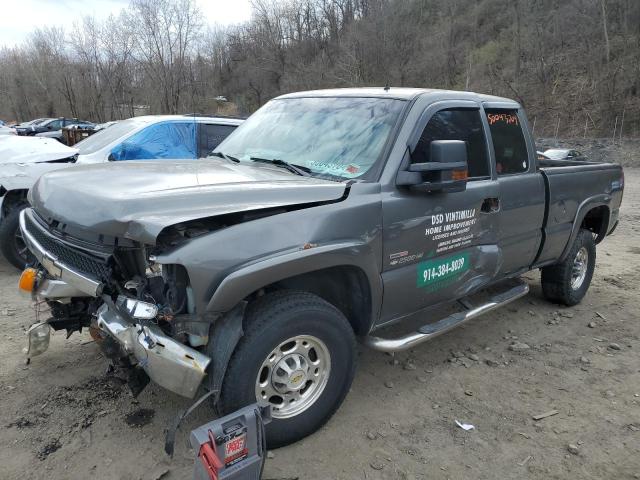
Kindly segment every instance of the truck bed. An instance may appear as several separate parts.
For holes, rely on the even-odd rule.
[[[564,258],[573,239],[581,227],[588,227],[597,235],[596,242],[601,241],[613,228],[617,222],[619,209],[622,198],[624,180],[622,167],[616,164],[606,163],[544,160],[537,163],[544,180],[547,200],[543,228],[543,240],[536,264],[536,266],[542,266]],[[590,216],[595,218],[595,212],[606,215],[605,221],[598,225],[590,221]]]

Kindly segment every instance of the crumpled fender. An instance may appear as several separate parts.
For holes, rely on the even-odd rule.
[[[287,278],[327,268],[339,266],[351,266],[359,268],[364,272],[368,280],[372,299],[382,298],[382,283],[380,275],[375,269],[376,262],[375,255],[370,245],[356,241],[341,242],[317,245],[307,249],[284,252],[242,267],[234,271],[224,278],[214,293],[207,306],[207,311],[214,312],[225,312],[230,310],[248,295],[262,287]],[[372,306],[372,312],[379,310]]]

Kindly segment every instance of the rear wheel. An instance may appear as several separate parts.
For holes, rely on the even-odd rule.
[[[277,292],[263,296],[248,307],[245,322],[245,332],[231,358],[222,387],[220,405],[222,412],[229,413],[251,403],[271,404],[273,420],[266,428],[267,444],[272,449],[292,443],[314,432],[328,420],[341,404],[350,387],[355,372],[355,335],[344,315],[332,305],[312,294],[297,292]]]
[[[585,295],[590,285],[595,267],[596,253],[595,243],[592,232],[582,228],[578,234],[571,249],[563,262],[541,269],[541,277],[543,293],[548,300],[570,306],[578,304]]]
[[[14,206],[0,224],[0,250],[9,263],[21,270],[28,264],[33,262],[36,259],[28,249],[22,235],[19,225],[19,218],[20,212],[28,206],[25,204],[19,204]]]

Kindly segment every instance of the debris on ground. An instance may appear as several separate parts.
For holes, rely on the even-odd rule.
[[[532,455],[529,455],[522,461],[518,463],[519,466],[523,466],[530,461],[533,457]]]
[[[457,420],[455,420],[456,425],[463,429],[463,430],[468,431],[475,429],[475,426],[471,424],[468,424],[462,423]]]
[[[521,342],[515,342],[510,345],[509,346],[509,350],[516,352],[520,352],[525,351],[530,349],[530,347],[528,344]]]
[[[533,420],[537,421],[557,414],[560,412],[557,410],[551,410],[546,412],[532,416]]]

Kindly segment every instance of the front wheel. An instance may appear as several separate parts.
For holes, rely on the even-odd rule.
[[[255,402],[271,405],[273,421],[266,426],[267,445],[272,449],[295,442],[314,432],[329,419],[341,404],[350,387],[355,372],[355,335],[344,315],[332,305],[317,296],[308,293],[283,291],[265,295],[249,306],[246,313],[245,332],[231,358],[223,383],[220,400],[221,411],[226,414]]]
[[[581,229],[564,261],[558,264],[547,267],[541,268],[541,278],[543,293],[548,300],[570,306],[578,304],[585,295],[589,287],[595,269],[596,249],[593,233],[585,229]]]
[[[22,236],[19,224],[19,216],[21,212],[28,205],[24,204],[20,204],[13,207],[0,224],[0,250],[7,261],[20,270],[24,269],[26,265],[33,262],[35,258],[26,245]]]

